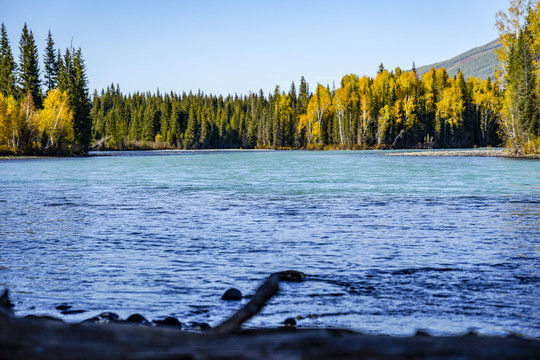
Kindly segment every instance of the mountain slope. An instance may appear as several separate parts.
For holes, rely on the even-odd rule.
[[[457,74],[459,69],[463,72],[465,79],[471,76],[486,79],[489,77],[494,78],[495,69],[498,67],[498,61],[495,52],[495,50],[501,46],[498,42],[498,40],[494,40],[485,45],[478,47],[472,49],[454,57],[448,60],[424,66],[417,68],[417,74],[420,77],[432,68],[438,68],[445,67],[449,75],[453,76]]]

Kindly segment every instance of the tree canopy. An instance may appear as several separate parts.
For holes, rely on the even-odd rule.
[[[194,149],[217,148],[303,148],[314,149],[337,148],[347,149],[461,147],[498,145],[505,141],[518,152],[539,152],[540,85],[540,13],[538,1],[512,0],[509,9],[498,14],[497,21],[502,49],[499,55],[503,66],[497,79],[464,78],[462,71],[451,77],[444,68],[432,69],[419,78],[415,70],[386,69],[381,62],[375,77],[346,74],[337,88],[318,83],[313,94],[304,76],[300,79],[298,88],[293,81],[287,92],[278,87],[266,95],[262,90],[244,95],[216,95],[202,93],[122,93],[118,83],[89,95],[88,82],[82,50],[71,46],[63,52],[56,48],[50,30],[44,54],[43,82],[40,78],[38,52],[32,32],[24,25],[19,43],[19,62],[14,61],[4,23],[1,29],[0,64],[0,150],[16,153],[85,153],[93,143],[102,148],[117,149],[162,148]]]
[[[539,1],[511,0],[509,8],[498,13],[496,25],[499,31],[499,41],[504,45],[498,54],[502,67],[500,87],[504,93],[501,115],[501,127],[509,147],[520,153],[525,152],[540,153],[540,80],[538,76],[540,71],[540,6]]]
[[[38,51],[32,31],[24,24],[19,43],[19,63],[14,62],[5,27],[2,23],[0,50],[0,152],[31,154],[53,154],[86,153],[91,141],[90,98],[88,94],[86,71],[81,49],[68,48],[63,58],[54,47],[54,41],[49,30],[44,57],[44,83],[40,78],[40,71],[38,59]],[[45,84],[45,93],[43,91],[41,84]]]

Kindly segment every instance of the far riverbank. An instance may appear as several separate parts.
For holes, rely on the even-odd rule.
[[[78,157],[99,156],[116,156],[121,154],[134,153],[143,153],[159,155],[172,155],[182,153],[202,153],[225,152],[255,152],[278,151],[292,151],[296,150],[319,151],[337,151],[343,149],[275,149],[271,148],[265,149],[243,149],[198,149],[194,150],[176,149],[151,149],[109,150],[91,151],[84,155],[47,156],[39,155],[14,155],[0,156],[0,160],[30,160]],[[434,156],[443,157],[494,157],[524,159],[540,159],[540,154],[519,154],[513,153],[506,149],[498,148],[483,148],[479,149],[441,149],[419,150],[408,149],[398,150],[380,150],[380,154],[388,156],[415,156],[430,157]],[[348,151],[376,151],[376,149],[350,150]]]
[[[536,159],[540,159],[540,155],[534,154],[514,154],[505,149],[474,149],[470,150],[454,149],[446,149],[444,150],[433,150],[411,151],[396,152],[386,153],[387,156],[426,156],[465,157],[492,157],[515,158]]]

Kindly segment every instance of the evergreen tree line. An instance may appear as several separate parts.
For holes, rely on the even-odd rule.
[[[419,80],[414,69],[409,72],[398,69],[389,72],[381,65],[376,78],[345,75],[338,90],[319,85],[312,94],[303,76],[297,91],[294,81],[287,93],[278,87],[266,96],[262,91],[243,96],[218,96],[201,93],[139,93],[123,95],[118,85],[94,93],[91,112],[93,137],[103,148],[120,149],[155,147],[189,149],[220,148],[343,148],[353,149],[372,148],[455,147],[495,145],[500,143],[498,124],[502,98],[497,86],[489,80],[470,78],[466,81],[460,71],[456,77],[449,77],[445,69],[432,69]]]
[[[89,116],[91,103],[89,98],[85,66],[81,49],[67,48],[63,56],[60,50],[54,48],[55,43],[49,30],[44,56],[42,80],[38,51],[32,31],[25,24],[22,30],[19,45],[19,60],[15,63],[4,23],[1,27],[0,58],[0,151],[6,153],[45,154],[85,153],[91,142],[91,121]]]

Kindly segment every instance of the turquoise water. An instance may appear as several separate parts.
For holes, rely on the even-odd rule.
[[[17,314],[48,314],[75,322],[112,310],[124,317],[137,312],[150,319],[172,315],[184,323],[207,322],[214,327],[242,304],[219,300],[223,292],[232,285],[249,296],[271,272],[292,269],[305,272],[309,277],[302,283],[286,283],[262,312],[245,326],[279,327],[286,318],[299,316],[298,327],[343,327],[376,334],[409,335],[422,328],[433,334],[460,334],[471,329],[486,334],[519,333],[540,338],[540,219],[540,161],[494,158],[428,157],[384,156],[381,152],[214,152],[138,152],[87,158],[0,161],[0,286],[10,288]],[[64,316],[54,308],[63,302],[86,312]]]

